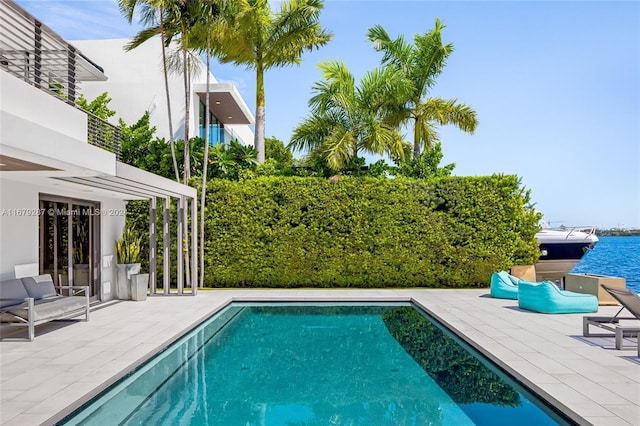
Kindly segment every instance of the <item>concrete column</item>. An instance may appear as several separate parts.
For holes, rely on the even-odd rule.
[[[149,277],[150,293],[154,295],[157,291],[157,246],[156,223],[156,218],[157,200],[155,196],[150,199],[149,222]]]
[[[195,196],[191,201],[191,238],[192,254],[191,259],[192,291],[192,295],[196,295],[198,286],[197,258],[198,254],[198,241],[197,234],[198,236],[197,215],[197,199]]]
[[[183,237],[184,221],[185,215],[184,208],[186,201],[184,196],[181,196],[178,203],[177,218],[177,284],[178,294],[183,294],[184,286],[184,270]]]
[[[170,198],[168,197],[164,199],[163,226],[163,291],[165,295],[169,294],[170,284],[170,211]]]

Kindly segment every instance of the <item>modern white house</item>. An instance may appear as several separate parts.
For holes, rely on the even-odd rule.
[[[0,0],[0,280],[15,278],[19,267],[31,264],[32,274],[51,274],[56,284],[89,285],[92,299],[105,301],[117,298],[115,242],[122,234],[128,200],[149,200],[149,272],[151,293],[158,293],[157,271],[163,270],[162,294],[168,294],[171,284],[178,293],[184,293],[183,272],[189,266],[191,279],[196,283],[196,189],[119,162],[119,129],[76,107],[75,101],[84,88],[109,81],[108,69],[118,70],[109,63],[104,69],[93,57],[66,41],[11,0]],[[182,235],[183,227],[189,227],[191,254],[188,266],[183,263],[182,238],[177,238],[177,249],[169,246],[170,236]],[[137,102],[137,93],[132,92],[124,99],[118,99],[122,94],[115,90],[111,93],[116,107]],[[169,214],[172,200],[182,200],[177,222],[171,225]],[[177,282],[168,282],[172,265],[178,270]],[[120,73],[137,74],[120,61]],[[163,217],[163,228],[156,230],[156,216]],[[156,259],[157,247],[163,245],[163,258]],[[147,97],[140,101],[148,105],[151,99]]]
[[[96,80],[88,81],[83,84],[83,93],[89,101],[107,91],[112,100],[108,107],[116,111],[112,124],[117,124],[117,119],[121,118],[128,124],[135,123],[148,110],[151,124],[157,127],[157,136],[170,140],[170,134],[162,59],[161,38],[154,37],[132,51],[126,51],[125,46],[131,41],[127,39],[81,40],[70,41],[103,67],[108,80]],[[206,73],[209,72],[210,124],[209,140],[211,145],[219,143],[227,144],[234,139],[245,145],[254,145],[254,134],[251,126],[255,121],[253,115],[233,83],[221,83],[207,70],[204,62],[197,57],[194,62],[194,68],[199,71],[192,72],[191,79],[189,122],[189,137],[199,136],[204,138],[206,87]],[[184,139],[185,131],[185,92],[182,72],[178,71],[169,72],[169,92],[172,109],[174,140]]]

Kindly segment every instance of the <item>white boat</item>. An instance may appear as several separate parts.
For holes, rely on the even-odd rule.
[[[535,265],[537,281],[549,280],[553,281],[560,282],[566,274],[570,272],[580,260],[588,250],[592,249],[599,240],[595,233],[595,226],[570,227],[562,226],[554,228],[549,226],[546,222],[541,221],[542,229],[535,235],[540,244],[540,250],[541,254],[537,265]]]

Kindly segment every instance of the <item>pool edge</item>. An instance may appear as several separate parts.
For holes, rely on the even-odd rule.
[[[430,309],[414,297],[410,296],[349,297],[329,296],[281,296],[277,297],[263,296],[232,296],[222,300],[220,304],[137,360],[114,375],[40,424],[47,426],[57,424],[107,389],[143,365],[149,360],[160,353],[208,319],[235,302],[243,303],[288,302],[329,302],[378,303],[382,302],[397,303],[411,303],[425,312],[443,325],[463,341],[499,367],[549,405],[577,424],[587,426],[592,424],[567,406],[493,354],[488,350]]]
[[[424,311],[447,328],[450,332],[454,334],[478,352],[514,378],[518,382],[532,392],[546,403],[554,408],[572,421],[581,426],[593,426],[593,424],[575,412],[566,405],[510,366],[474,340],[452,324],[441,317],[428,308],[422,303],[414,298],[411,298],[411,302]]]

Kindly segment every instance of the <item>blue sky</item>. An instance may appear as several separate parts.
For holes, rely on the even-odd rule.
[[[640,2],[588,1],[500,1],[326,1],[321,19],[325,28],[334,33],[333,41],[319,50],[303,55],[303,65],[269,71],[266,76],[266,134],[288,142],[293,129],[307,114],[312,84],[321,77],[316,63],[329,59],[342,59],[357,78],[379,65],[380,57],[366,40],[367,28],[380,23],[393,37],[400,34],[408,38],[433,28],[436,17],[444,22],[443,40],[456,46],[431,95],[457,99],[476,109],[480,124],[474,136],[448,126],[440,131],[446,163],[455,162],[455,175],[517,174],[531,194],[536,206],[552,224],[593,225],[601,227],[640,227]],[[128,24],[119,14],[116,0],[84,1],[48,1],[18,1],[24,8],[68,40],[131,37],[139,28]],[[255,109],[255,74],[238,67],[214,63],[211,70],[219,80],[235,82],[250,108]]]

